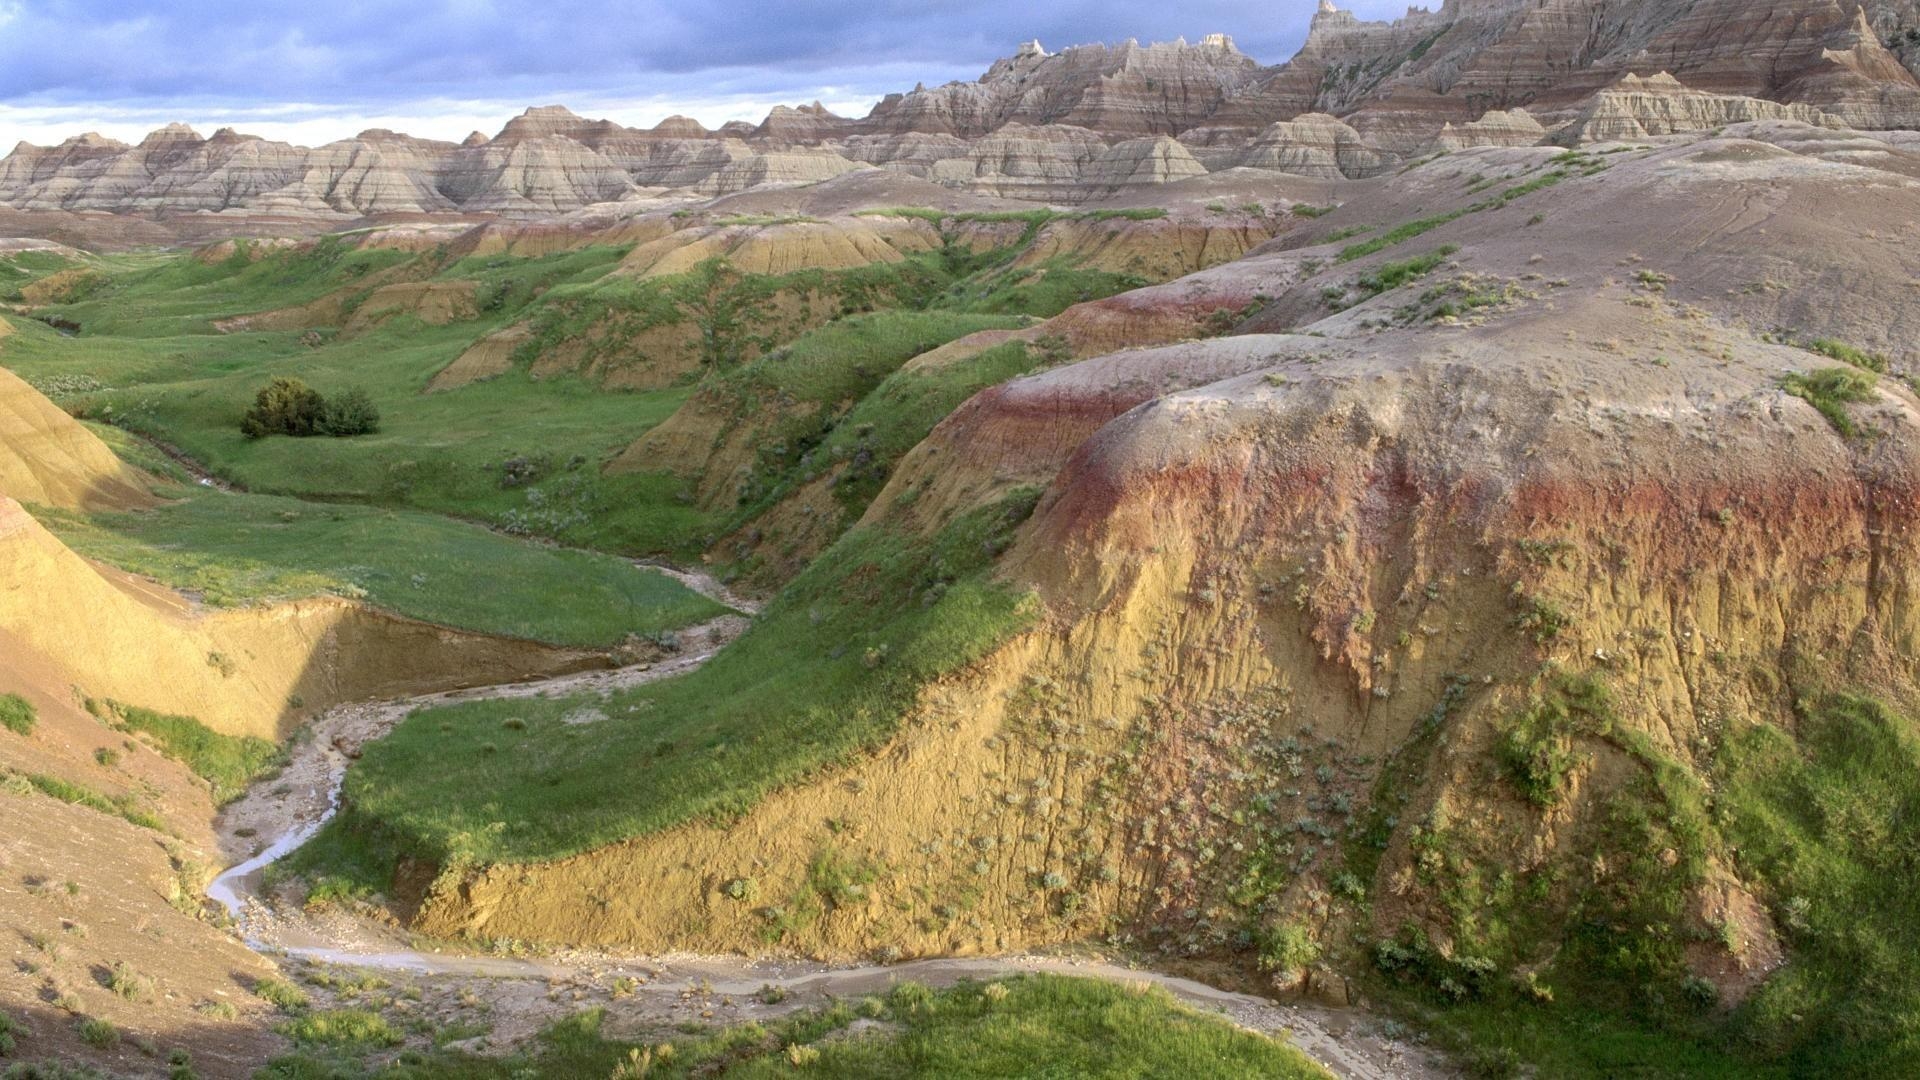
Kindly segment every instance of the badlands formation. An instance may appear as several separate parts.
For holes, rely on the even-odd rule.
[[[1920,9],[1910,0],[1451,0],[1377,24],[1323,4],[1297,57],[1266,67],[1228,41],[1019,50],[977,80],[890,96],[859,120],[804,106],[712,132],[681,118],[641,131],[541,107],[455,146],[378,131],[316,150],[170,127],[132,147],[85,135],[0,165],[0,921],[17,939],[0,990],[0,1061],[73,1062],[127,1076],[1007,1075],[1042,1061],[1059,1075],[1894,1076],[1920,1072],[1920,872],[1911,825],[1920,792]],[[378,405],[375,431],[247,438],[240,425],[275,375]],[[1078,965],[1230,1013],[1237,1030],[1153,993],[1022,973]]]
[[[1920,125],[1920,45],[1905,36],[1916,20],[1914,0],[1640,0],[1597,7],[1588,0],[1447,0],[1438,11],[1415,9],[1392,23],[1367,23],[1323,0],[1303,50],[1285,65],[1263,66],[1216,33],[1196,43],[1091,45],[1050,53],[1033,41],[974,81],[889,95],[863,119],[837,117],[819,105],[777,108],[759,124],[731,123],[714,132],[680,116],[643,130],[580,117],[557,105],[530,109],[490,138],[478,132],[456,145],[378,129],[311,150],[222,130],[207,138],[180,124],[161,128],[133,146],[88,133],[49,148],[22,144],[0,162],[0,205],[18,210],[153,216],[210,213],[239,217],[344,219],[403,214],[551,215],[602,206],[731,194],[761,185],[815,182],[873,167],[977,194],[1076,204],[1243,167],[1330,178],[1374,176],[1436,151],[1483,145],[1540,145],[1712,129],[1742,120],[1787,119],[1876,131]]]

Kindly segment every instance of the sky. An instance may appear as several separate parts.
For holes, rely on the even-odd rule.
[[[821,101],[844,115],[863,115],[884,93],[977,76],[1024,40],[1037,38],[1052,51],[1074,43],[1169,40],[1223,31],[1261,62],[1279,63],[1298,49],[1318,0],[1196,0],[780,0],[755,4],[688,0],[0,0],[0,154],[20,140],[46,145],[88,130],[130,141],[169,121],[188,122],[207,135],[221,126],[310,146],[378,127],[455,140],[476,129],[491,135],[527,105],[564,104],[584,115],[644,127],[672,114],[691,115],[711,127],[732,119],[758,121],[773,105]],[[1374,19],[1404,13],[1406,0],[1354,0],[1340,5]]]

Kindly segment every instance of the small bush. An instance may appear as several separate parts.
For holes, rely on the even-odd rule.
[[[1826,418],[1834,429],[1847,438],[1857,436],[1859,431],[1844,407],[1848,404],[1874,400],[1878,378],[1874,372],[1851,367],[1830,367],[1804,375],[1791,374],[1782,378],[1780,385],[1784,391],[1809,402]]]
[[[32,704],[17,694],[9,693],[0,696],[0,726],[22,736],[31,735],[37,723],[37,712]]]
[[[100,1049],[110,1049],[118,1045],[120,1035],[116,1027],[108,1021],[98,1018],[86,1018],[79,1023],[78,1032],[82,1040],[90,1046]]]
[[[1613,730],[1613,714],[1610,696],[1603,685],[1588,679],[1560,678],[1508,723],[1498,746],[1498,755],[1516,786],[1529,801],[1541,808],[1553,807],[1561,799],[1567,777],[1583,758],[1573,748],[1574,736],[1604,737]]]
[[[106,977],[106,986],[122,998],[133,1001],[143,1000],[150,995],[152,987],[151,980],[139,974],[123,961],[116,961],[110,969]]]
[[[1309,927],[1297,922],[1290,921],[1268,928],[1262,932],[1259,942],[1259,963],[1262,970],[1282,972],[1297,972],[1303,970],[1317,960],[1322,952]]]
[[[370,396],[364,389],[355,387],[326,402],[321,422],[323,434],[335,437],[347,437],[378,432],[380,415]]]
[[[242,419],[241,432],[252,440],[278,434],[296,437],[326,435],[343,437],[371,433],[378,430],[380,414],[365,390],[354,387],[330,401],[303,381],[293,377],[276,377],[257,392],[255,402]]]
[[[302,381],[291,377],[276,377],[257,392],[254,406],[242,417],[241,432],[252,440],[275,434],[303,437],[318,433],[325,407],[324,397]]]

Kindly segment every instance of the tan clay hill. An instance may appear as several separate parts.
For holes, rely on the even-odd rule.
[[[377,130],[311,150],[222,130],[205,139],[180,124],[157,130],[133,147],[89,133],[49,148],[22,144],[0,163],[0,208],[55,214],[9,231],[46,233],[89,226],[64,214],[176,215],[205,211],[254,222],[248,232],[374,215],[449,214],[551,215],[609,203],[708,198],[760,187],[813,183],[857,169],[888,169],[973,193],[1074,204],[1237,167],[1314,176],[1365,176],[1435,151],[1478,145],[1529,145],[1706,130],[1744,120],[1783,118],[1864,129],[1920,127],[1920,13],[1913,0],[1639,0],[1597,7],[1589,0],[1452,0],[1389,23],[1367,23],[1323,0],[1304,46],[1288,63],[1265,68],[1218,34],[1190,43],[1079,46],[1054,55],[1032,41],[975,80],[887,96],[863,119],[840,118],[818,105],[776,109],[760,126],[730,125],[714,133],[680,116],[644,130],[579,117],[558,106],[529,109],[490,139],[477,135],[457,145]]]

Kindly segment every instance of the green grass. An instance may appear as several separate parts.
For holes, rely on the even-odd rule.
[[[812,421],[804,432],[782,437],[762,451],[756,472],[742,486],[740,520],[748,520],[832,469],[840,471],[832,492],[850,520],[857,518],[884,486],[901,458],[928,435],[932,428],[977,391],[1031,371],[1039,361],[1033,351],[1018,341],[991,347],[970,358],[928,370],[894,371],[864,394],[853,406],[823,422]]]
[[[888,311],[846,317],[810,332],[765,357],[712,381],[704,392],[730,399],[736,411],[752,412],[767,404],[831,407],[859,399],[914,356],[981,330],[1021,328],[1029,322],[1023,316],[985,315],[938,311]]]
[[[1372,239],[1342,248],[1336,261],[1344,263],[1368,256],[1415,238],[1473,213],[1499,209],[1522,197],[1556,185],[1571,176],[1566,170],[1555,168],[1508,188],[1497,195],[1463,208],[1406,222]],[[1331,238],[1322,242],[1333,242]],[[1344,232],[1340,236],[1350,235]]]
[[[600,698],[480,702],[415,713],[349,767],[342,813],[284,865],[332,895],[386,891],[395,859],[408,855],[443,864],[550,860],[697,819],[728,819],[747,811],[765,794],[887,739],[925,681],[977,659],[1031,618],[1026,600],[987,579],[987,569],[1034,504],[1035,492],[1024,492],[960,518],[934,539],[916,539],[876,526],[854,531],[834,545],[769,606],[740,640],[692,674]],[[589,707],[607,718],[571,725],[565,717]]]
[[[180,762],[209,783],[216,807],[241,796],[250,783],[277,770],[286,762],[285,750],[271,741],[251,736],[230,736],[212,731],[193,718],[164,714],[115,702],[89,702],[89,708],[117,730],[148,734],[164,755]],[[218,663],[221,659],[217,654],[209,660]]]
[[[1920,983],[1913,970],[1920,953],[1920,846],[1910,824],[1920,815],[1920,730],[1911,719],[1868,697],[1834,695],[1803,704],[1796,731],[1762,724],[1733,735],[1721,754],[1722,793],[1717,812],[1744,874],[1767,883],[1764,897],[1786,936],[1792,958],[1738,1013],[1735,1029],[1742,1041],[1795,1075],[1920,1075]]]
[[[280,1024],[278,1030],[297,1043],[366,1048],[394,1046],[404,1041],[404,1035],[380,1014],[367,1009],[343,1008],[305,1012]]]
[[[23,377],[58,393],[69,410],[173,445],[214,473],[255,493],[419,510],[486,521],[518,534],[623,554],[695,555],[710,546],[727,521],[696,506],[686,484],[658,474],[602,475],[599,467],[678,409],[699,383],[791,343],[797,358],[782,381],[830,380],[861,366],[787,340],[813,327],[877,311],[899,317],[845,331],[879,354],[908,341],[931,342],[967,328],[1007,324],[1145,283],[1143,279],[1078,267],[1064,260],[1014,269],[1021,248],[1049,220],[1151,219],[1156,211],[1096,211],[1069,215],[1037,210],[1000,215],[955,215],[952,221],[1009,220],[1027,225],[1018,242],[977,253],[950,236],[943,248],[898,262],[835,272],[805,271],[774,277],[741,274],[717,265],[674,278],[645,280],[607,274],[627,249],[605,246],[532,259],[353,250],[351,238],[332,238],[311,249],[204,263],[188,255],[146,253],[101,259],[105,285],[85,300],[48,309],[84,327],[73,339],[27,319],[7,341],[5,362]],[[214,332],[218,318],[291,307],[330,295],[350,310],[380,283],[472,281],[479,316],[438,328],[401,314],[349,335],[330,325],[314,330]],[[244,439],[239,420],[261,385],[284,374],[326,393],[363,386],[383,418],[380,432],[345,440]],[[653,362],[685,363],[686,357],[647,356],[633,343],[645,329],[684,324],[707,367],[672,385],[641,391],[610,390],[595,376],[532,377],[532,361],[564,345],[610,373]],[[444,393],[423,393],[433,377],[483,335],[522,322],[532,331],[506,374]],[[509,474],[528,461],[535,465],[531,482],[509,482]]]
[[[1407,222],[1372,239],[1345,247],[1338,254],[1337,261],[1344,263],[1362,258],[1415,238],[1458,219],[1470,211],[1460,210],[1453,212]]]
[[[634,489],[601,483],[596,467],[670,414],[688,394],[686,386],[639,393],[610,391],[574,376],[536,381],[524,369],[447,394],[422,394],[427,382],[482,334],[515,320],[551,295],[589,287],[622,252],[602,247],[539,259],[466,259],[447,267],[408,265],[408,276],[474,280],[481,317],[437,328],[402,315],[349,338],[325,328],[311,337],[299,331],[212,332],[216,317],[293,305],[364,280],[411,257],[390,253],[339,253],[330,261],[316,254],[274,255],[255,263],[203,265],[186,256],[122,256],[110,263],[113,283],[102,298],[56,309],[86,327],[75,339],[26,321],[5,345],[6,364],[31,382],[107,388],[70,394],[68,407],[173,444],[216,473],[258,492],[400,506],[483,519],[588,546],[612,543],[633,551],[686,550],[697,543],[704,521],[671,498],[635,500]],[[236,426],[254,392],[273,375],[294,375],[325,392],[363,384],[384,416],[379,434],[339,440],[244,440]],[[539,485],[503,487],[501,463],[519,457],[546,457],[556,465]]]
[[[100,1050],[109,1050],[117,1047],[120,1041],[120,1033],[116,1026],[103,1018],[85,1018],[78,1023],[76,1029],[82,1041],[88,1045]]]
[[[1885,374],[1888,362],[1885,356],[1864,351],[1841,341],[1823,338],[1807,342],[1804,347],[1809,351],[1850,365],[1856,368],[1877,374]]]
[[[32,734],[37,724],[37,712],[33,705],[18,694],[8,693],[0,696],[0,727],[24,737]]]
[[[977,314],[1053,316],[1076,304],[1143,287],[1149,283],[1146,278],[1075,266],[1065,258],[1055,258],[1040,264],[964,282],[939,303],[942,308]]]
[[[1831,367],[1804,374],[1790,374],[1781,378],[1780,383],[1783,390],[1812,404],[1842,436],[1851,438],[1862,434],[1847,410],[1846,405],[1870,401],[1876,398],[1877,377],[1873,372],[1852,367]]]
[[[109,796],[88,787],[46,774],[30,773],[0,768],[0,787],[23,794],[38,792],[66,803],[80,806],[127,821],[137,826],[161,832],[167,831],[163,821],[140,804],[139,799],[130,794]]]
[[[532,1075],[563,1080],[603,1080],[622,1067],[645,1061],[648,1080],[706,1077],[752,1078],[809,1075],[848,1078],[940,1077],[961,1080],[1007,1077],[1115,1078],[1231,1076],[1297,1080],[1327,1077],[1326,1071],[1286,1042],[1235,1027],[1224,1019],[1183,1006],[1164,991],[1052,976],[1019,976],[992,983],[964,983],[939,992],[908,982],[855,1008],[843,1003],[761,1024],[750,1023],[634,1044],[604,1034],[601,1011],[584,1012],[548,1028],[530,1051],[508,1058],[486,1058],[444,1051],[411,1056],[381,1072],[349,1064],[308,1052],[276,1059],[261,1075],[269,1080],[307,1080],[378,1075],[396,1080],[499,1080]],[[887,1026],[864,1035],[848,1036],[845,1031],[861,1017],[880,1018]]]
[[[1608,803],[1599,822],[1611,882],[1588,888],[1540,977],[1555,993],[1534,999],[1504,978],[1468,983],[1464,1000],[1407,986],[1449,975],[1464,981],[1460,959],[1488,953],[1486,942],[1456,935],[1450,959],[1415,934],[1393,943],[1394,979],[1382,993],[1482,1076],[1514,1076],[1523,1064],[1552,1077],[1707,1077],[1900,1076],[1920,1074],[1920,983],[1912,978],[1913,957],[1920,954],[1920,863],[1907,822],[1920,814],[1920,724],[1871,696],[1835,693],[1801,700],[1792,724],[1746,724],[1727,733],[1711,764],[1712,794],[1694,772],[1658,752],[1635,730],[1610,730],[1605,700],[1592,685],[1561,680],[1550,684],[1524,728],[1577,728],[1626,750],[1648,765],[1648,777]],[[1788,951],[1787,960],[1743,1005],[1717,1011],[1706,984],[1687,978],[1683,918],[1710,856],[1730,863],[1762,903]],[[1484,903],[1474,909],[1482,919],[1524,916]],[[1499,956],[1501,967],[1538,949],[1538,935],[1531,946]],[[1719,932],[1737,942],[1739,926]]]
[[[430,513],[209,490],[195,487],[172,492],[178,500],[147,511],[92,515],[43,508],[39,516],[67,545],[82,554],[199,594],[212,605],[227,606],[324,594],[358,597],[405,616],[464,629],[572,646],[612,646],[630,635],[652,636],[711,618],[725,609],[657,571],[610,556],[544,546]]]
[[[1385,262],[1356,280],[1357,287],[1371,296],[1399,288],[1433,271],[1459,250],[1455,245],[1445,245],[1426,253],[1404,260]]]
[[[805,215],[734,215],[716,219],[711,223],[717,226],[727,227],[738,226],[750,226],[759,227],[794,224],[818,223],[819,219]]]
[[[269,976],[258,979],[251,988],[255,995],[280,1009],[283,1013],[296,1014],[304,1011],[309,1007],[310,999],[306,992],[294,984],[283,979]]]
[[[978,222],[988,223],[1018,221],[1036,225],[1058,220],[1103,222],[1113,220],[1147,221],[1165,219],[1169,212],[1159,208],[1135,208],[1101,209],[1074,212],[1039,209],[1016,211],[996,211],[948,212],[922,207],[897,207],[856,211],[855,216],[888,217],[924,220],[936,224]]]

